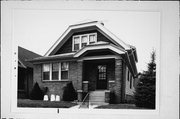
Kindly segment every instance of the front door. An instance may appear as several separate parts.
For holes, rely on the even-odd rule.
[[[103,65],[97,65],[97,89],[107,89],[107,65],[101,64]]]

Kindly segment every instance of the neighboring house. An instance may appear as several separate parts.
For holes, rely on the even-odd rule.
[[[138,61],[135,47],[127,44],[117,37],[104,27],[104,23],[97,21],[93,21],[89,22],[72,25],[70,25],[67,29],[62,35],[47,52],[43,57],[36,58],[30,61],[34,64],[34,81],[39,83],[40,87],[48,87],[48,95],[54,94],[62,97],[64,88],[68,82],[72,81],[73,85],[75,89],[78,93],[78,100],[81,101],[83,100],[82,93],[85,92],[89,92],[89,100],[93,102],[93,100],[104,102],[102,101],[108,102],[111,95],[109,96],[108,92],[114,93],[116,103],[122,103],[128,100],[132,99],[133,94],[134,90],[134,80],[137,74],[136,62]],[[96,100],[96,97],[102,98],[98,100]]]
[[[37,54],[30,51],[19,46],[18,49],[18,98],[29,98],[29,94],[33,86],[33,64],[29,62],[26,61],[34,58],[39,57],[41,56]]]

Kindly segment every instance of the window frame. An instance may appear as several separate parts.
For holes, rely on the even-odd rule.
[[[80,48],[81,50],[81,36],[79,35],[75,35],[74,37],[73,35],[72,45],[73,43],[72,47],[72,51],[78,51]],[[74,47],[75,43],[75,38],[78,37],[79,37],[79,49],[78,50],[73,49],[76,47]]]
[[[51,77],[51,64],[49,63],[44,63],[42,66],[42,80],[45,81],[50,81]],[[45,65],[49,65],[49,80],[44,80],[44,67]]]
[[[78,50],[74,50],[74,45],[75,45],[74,41],[76,37],[79,37],[80,39],[79,48],[79,51],[82,47],[82,38],[83,36],[87,36],[87,45],[86,46],[90,44],[90,38],[89,40],[90,36],[89,38],[90,35],[95,35],[95,44],[97,41],[97,33],[87,33],[89,34],[76,35],[73,36],[72,41],[72,51],[78,51]]]
[[[61,79],[61,64],[64,62],[56,62],[46,63],[42,64],[42,79],[43,82],[47,82],[52,81],[50,82],[57,81],[68,81],[69,79],[69,62],[63,61],[67,63],[68,67],[68,69],[66,70],[68,73],[68,78],[66,79]],[[58,76],[58,80],[52,80],[52,71],[53,73],[52,68],[52,64],[54,63],[58,63],[58,74],[59,72]],[[49,75],[49,80],[44,80],[44,76],[43,73],[44,73],[43,68],[45,67],[43,67],[45,64],[49,64],[50,68]]]
[[[51,68],[50,66],[51,70],[51,80],[53,81],[57,81],[57,80],[53,80],[53,64],[58,64],[58,79],[59,81],[59,64],[61,64],[57,62],[53,62],[52,64],[51,62]]]
[[[60,71],[62,75],[62,71],[67,71],[68,73],[68,78],[66,79],[62,79],[61,75],[62,76],[61,74],[59,79],[62,80],[69,80],[69,63],[68,62],[64,62],[67,63],[67,68],[68,66],[67,70],[63,70],[61,69]],[[62,63],[65,63],[63,62],[59,63],[62,65]],[[61,68],[61,67],[60,66],[60,68]]]

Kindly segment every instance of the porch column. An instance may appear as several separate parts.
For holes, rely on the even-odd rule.
[[[122,71],[123,68],[122,63],[122,59],[116,59],[115,62],[115,92],[114,90],[115,94],[115,98],[116,96],[115,101],[116,103],[120,103],[121,101],[121,96],[122,82],[122,77],[123,79],[122,74],[123,76]]]
[[[77,74],[78,86],[78,90],[77,88],[78,92],[78,101],[82,101],[82,92],[83,94],[82,89],[82,85],[83,71],[83,61],[78,61],[77,64]]]

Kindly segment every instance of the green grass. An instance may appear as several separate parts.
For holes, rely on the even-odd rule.
[[[104,105],[96,107],[96,109],[146,109],[144,108],[136,107],[135,104],[110,104],[108,105]]]
[[[57,102],[46,101],[38,100],[22,99],[18,99],[18,105],[16,106],[21,107],[36,107],[51,108],[69,108],[78,104],[75,103],[63,101]]]

